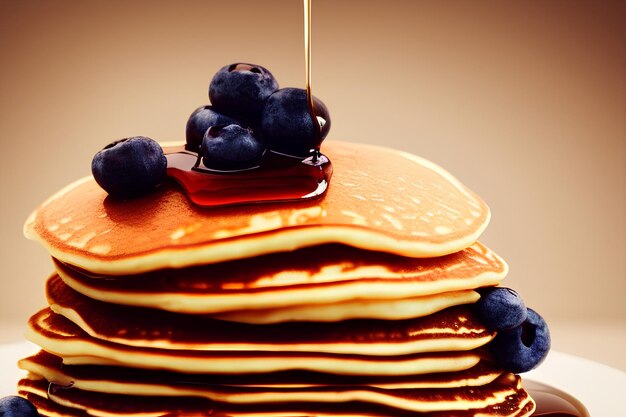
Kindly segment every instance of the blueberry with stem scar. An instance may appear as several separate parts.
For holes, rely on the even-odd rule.
[[[144,194],[152,190],[160,184],[166,176],[167,160],[160,145],[152,139],[141,136],[136,136],[111,143],[95,155],[92,161],[92,173],[97,183],[113,197],[127,199]]]
[[[235,120],[216,111],[209,105],[198,107],[190,116],[186,125],[186,143],[185,148],[190,151],[194,152],[198,152],[202,143],[203,138],[209,127],[220,125],[239,124]]]
[[[265,151],[265,147],[261,143],[254,135],[252,131],[235,124],[225,126],[214,126],[208,129],[205,134],[200,152],[203,164],[210,169],[222,171],[233,171],[253,168],[258,165]]]
[[[494,339],[490,342],[490,346],[494,359],[505,369],[514,373],[521,373],[529,371],[538,366],[545,358],[550,348],[551,340],[549,330],[547,324],[543,318],[532,309],[528,308],[526,320],[520,325],[512,329],[499,332]]]
[[[243,63],[236,63],[222,67],[212,78],[209,88],[209,98],[214,108],[218,111],[248,125],[257,125],[260,121],[265,102],[270,95],[278,89],[278,83],[270,71],[259,65]]]

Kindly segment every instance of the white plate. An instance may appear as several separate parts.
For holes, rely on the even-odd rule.
[[[551,351],[547,359],[538,369],[523,375],[523,377],[555,387],[570,394],[582,402],[587,407],[592,417],[617,417],[625,415],[620,402],[626,394],[626,373],[621,371],[592,361],[556,351]],[[16,394],[16,384],[23,372],[16,368],[16,360],[36,352],[39,348],[27,342],[0,345],[0,397]]]

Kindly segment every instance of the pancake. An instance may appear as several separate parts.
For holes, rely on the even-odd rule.
[[[365,251],[342,245],[327,245],[221,263],[182,269],[168,269],[117,277],[98,275],[88,271],[82,271],[55,260],[57,272],[66,284],[82,294],[106,302],[155,308],[184,313],[202,314],[235,311],[239,313],[223,318],[250,322],[252,316],[264,322],[276,321],[276,317],[287,316],[292,312],[302,314],[304,320],[318,314],[327,318],[353,316],[366,312],[346,305],[328,306],[349,300],[385,300],[440,295],[429,310],[433,312],[476,297],[441,297],[442,292],[465,291],[484,286],[496,285],[507,275],[508,268],[505,262],[482,244],[475,243],[462,251],[439,258],[409,258],[378,252]],[[251,315],[244,311],[270,309],[265,314],[254,311]],[[317,311],[316,306],[322,304],[327,305],[324,311]],[[297,307],[297,311],[279,310],[289,306]]]
[[[185,386],[196,387],[218,385],[244,387],[269,387],[274,388],[340,386],[367,386],[390,389],[397,388],[436,388],[481,386],[489,383],[506,373],[487,360],[481,360],[477,365],[462,371],[414,375],[364,376],[330,374],[296,370],[259,374],[185,374],[174,372],[140,369],[116,366],[82,365],[71,365],[63,364],[63,359],[44,351],[19,361],[19,368],[41,376],[61,386],[69,386],[77,380],[84,380],[93,383],[100,381],[121,381],[131,384],[142,384],[157,383],[168,386]]]
[[[72,322],[46,308],[31,318],[26,337],[46,351],[61,357],[68,364],[120,365],[148,369],[158,369],[191,373],[223,373],[228,374],[272,372],[296,369],[347,375],[402,375],[457,371],[467,369],[477,364],[481,356],[480,352],[474,350],[454,352],[424,353],[396,356],[380,356],[345,354],[336,354],[320,352],[245,351],[230,350],[214,351],[143,348],[105,341],[91,337]]]
[[[213,408],[226,409],[254,405],[256,412],[273,405],[277,408],[294,403],[307,404],[311,410],[325,409],[324,405],[339,403],[355,404],[360,403],[396,411],[430,412],[445,411],[464,411],[478,408],[482,409],[492,407],[520,394],[526,395],[519,385],[519,378],[509,373],[500,373],[482,363],[467,371],[427,376],[405,376],[405,386],[399,389],[385,388],[371,384],[355,384],[355,379],[331,380],[330,375],[318,374],[317,382],[332,381],[328,384],[306,385],[279,383],[281,378],[290,377],[294,374],[264,374],[248,378],[248,384],[243,378],[226,375],[200,375],[192,376],[172,373],[156,372],[146,373],[130,368],[91,366],[63,365],[61,358],[42,352],[34,356],[20,361],[20,367],[28,371],[32,382],[36,383],[44,380],[53,384],[48,391],[52,399],[59,395],[62,403],[67,400],[67,393],[73,391],[84,397],[103,395],[104,398],[118,396],[117,400],[130,402],[129,407],[137,406],[136,397],[175,397],[183,401],[189,398],[201,398],[210,400]],[[449,402],[455,402],[451,409]],[[127,399],[120,398],[122,393]]]
[[[18,385],[20,395],[32,400],[43,416],[196,416],[231,417],[430,416],[529,416],[536,407],[516,376],[497,365],[489,345],[495,336],[474,313],[481,287],[498,286],[509,270],[505,262],[477,240],[489,221],[490,211],[482,201],[443,169],[418,157],[383,148],[330,141],[323,150],[333,161],[335,174],[327,194],[314,200],[205,208],[194,207],[178,184],[169,180],[147,195],[126,201],[111,199],[89,178],[75,182],[51,197],[29,217],[24,229],[28,237],[40,241],[52,257],[56,272],[46,282],[48,306],[30,318],[26,336],[43,350],[18,364],[29,373]]]
[[[108,372],[109,378],[98,373],[87,377],[76,372],[69,374],[58,360],[53,366],[37,366],[33,360],[23,362],[24,367],[32,373],[40,372],[46,379],[61,387],[69,387],[108,394],[120,394],[150,396],[201,397],[214,401],[231,404],[256,404],[294,402],[314,402],[319,403],[360,401],[417,412],[446,410],[451,397],[468,393],[465,387],[446,387],[445,391],[439,387],[390,389],[360,385],[330,385],[281,387],[277,386],[253,386],[214,384],[192,384],[185,382],[139,379],[118,376]],[[510,374],[502,374],[485,384],[472,386],[472,398],[466,398],[466,402],[459,402],[455,409],[489,406],[501,401],[503,396],[515,394],[510,384],[515,383]],[[454,382],[456,375],[452,374],[449,381]],[[492,385],[501,385],[497,389]],[[483,391],[480,396],[477,391]]]
[[[291,204],[263,204],[216,208],[208,210],[192,206],[176,184],[168,183],[149,195],[129,201],[116,201],[107,197],[105,192],[90,177],[78,181],[53,196],[31,215],[25,226],[26,235],[41,242],[51,255],[62,261],[96,273],[120,275],[218,262],[330,243],[340,243],[359,248],[413,257],[435,257],[457,252],[474,243],[488,224],[490,213],[483,201],[447,172],[433,163],[409,154],[380,147],[331,141],[325,144],[324,151],[333,162],[335,169],[332,184],[323,198]]]
[[[93,300],[70,289],[56,275],[48,281],[47,294],[51,309],[71,321],[85,332],[94,338],[131,346],[167,349],[251,351],[321,352],[369,355],[404,355],[414,353],[476,349],[492,340],[494,334],[486,329],[468,307],[454,307],[426,317],[409,320],[354,320],[329,323],[311,322],[282,323],[262,326],[218,320],[207,316],[183,315],[142,308],[118,306]]]
[[[534,404],[526,392],[520,388],[519,377],[507,373],[489,384],[469,389],[432,389],[370,390],[352,391],[346,387],[344,391],[339,391],[334,387],[328,390],[313,389],[299,389],[292,395],[286,394],[287,390],[266,392],[261,394],[264,401],[255,401],[252,405],[244,400],[254,395],[248,390],[233,388],[226,390],[225,398],[242,400],[234,403],[213,400],[203,396],[187,396],[110,394],[73,387],[49,386],[46,380],[36,375],[20,381],[19,388],[21,394],[34,399],[39,407],[44,410],[48,407],[62,412],[67,409],[70,415],[79,415],[81,409],[89,409],[89,415],[104,416],[128,415],[157,416],[179,415],[192,416],[315,416],[408,416],[418,414],[424,416],[440,417],[449,416],[504,416],[529,416],[534,409]],[[292,397],[305,399],[303,401],[289,401]],[[451,403],[455,408],[449,409]]]

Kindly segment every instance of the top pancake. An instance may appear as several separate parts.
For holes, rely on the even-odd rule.
[[[328,243],[340,243],[364,249],[381,251],[411,257],[435,257],[459,251],[476,241],[489,222],[490,212],[484,202],[443,169],[423,159],[406,153],[374,146],[333,141],[324,144],[323,152],[333,161],[334,172],[329,191],[321,198],[290,203],[255,204],[214,208],[200,208],[192,205],[177,184],[167,182],[157,190],[143,197],[128,201],[113,200],[90,178],[85,178],[70,185],[53,196],[28,218],[24,231],[28,237],[39,240],[55,258],[93,272],[116,275],[218,262]]]

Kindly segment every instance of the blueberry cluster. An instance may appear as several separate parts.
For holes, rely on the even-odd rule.
[[[319,99],[313,98],[313,104],[319,126],[316,126],[310,113],[305,89],[289,88],[279,89],[278,83],[270,71],[262,66],[244,63],[236,63],[225,66],[218,71],[210,82],[209,91],[210,105],[201,106],[192,113],[187,123],[186,132],[186,149],[198,153],[207,168],[223,171],[240,170],[256,166],[267,150],[291,156],[302,158],[308,157],[311,151],[318,148],[330,129],[330,119],[328,109]]]
[[[36,417],[40,416],[40,415],[34,405],[27,400],[21,397],[17,396],[9,396],[0,399],[0,416],[5,417]]]
[[[186,127],[186,150],[197,153],[205,168],[217,171],[238,171],[257,167],[266,150],[305,159],[314,149],[318,149],[330,130],[330,119],[327,107],[317,98],[312,99],[318,126],[314,122],[310,112],[305,89],[287,88],[280,89],[274,76],[263,66],[241,63],[235,63],[221,68],[210,81],[209,97],[212,104],[199,107],[189,117]],[[159,143],[147,137],[136,136],[111,143],[95,155],[92,161],[92,173],[97,183],[113,197],[127,199],[143,195],[156,187],[166,178],[167,160]]]
[[[476,312],[487,328],[498,333],[490,345],[492,354],[495,360],[506,369],[515,373],[526,372],[538,366],[545,358],[550,348],[551,339],[547,323],[536,311],[526,307],[518,293],[511,289],[503,287],[487,287],[479,290],[481,297],[475,305]]]

